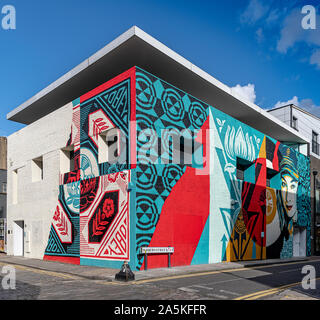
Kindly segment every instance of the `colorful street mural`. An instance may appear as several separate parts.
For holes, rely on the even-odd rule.
[[[140,247],[174,247],[171,262],[173,266],[231,261],[277,258],[287,258],[293,256],[293,239],[294,225],[306,229],[306,254],[310,256],[310,163],[307,157],[212,107],[139,68],[135,67],[73,101],[73,118],[69,140],[65,145],[73,147],[74,170],[60,176],[60,192],[57,206],[53,210],[52,225],[44,258],[77,264],[94,265],[117,268],[125,261],[129,261],[131,267],[139,270],[144,268],[144,258],[140,253]],[[119,134],[112,141],[116,147],[116,161],[101,160],[99,150],[104,133],[118,130]],[[148,256],[148,268],[167,267],[167,255],[156,254]],[[238,175],[240,169],[244,176],[240,179]]]

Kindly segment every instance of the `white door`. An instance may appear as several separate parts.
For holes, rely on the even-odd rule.
[[[293,257],[299,257],[300,240],[300,233],[298,228],[296,228],[294,229],[293,238]]]
[[[23,256],[24,254],[24,221],[14,221],[13,226],[13,252],[14,256]]]

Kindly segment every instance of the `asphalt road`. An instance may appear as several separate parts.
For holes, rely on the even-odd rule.
[[[315,267],[316,275],[320,279],[320,260],[290,263],[249,268],[242,268],[231,270],[215,271],[204,273],[174,276],[158,279],[151,279],[127,283],[121,283],[90,280],[67,274],[53,272],[15,265],[16,279],[15,289],[0,289],[0,300],[12,299],[35,300],[70,300],[74,299],[87,300],[235,300],[275,299],[279,300],[306,299],[320,299],[320,280],[316,281],[316,289],[304,290],[301,285],[302,278],[306,275],[301,273],[303,265],[311,265]],[[0,274],[2,279],[5,274]]]

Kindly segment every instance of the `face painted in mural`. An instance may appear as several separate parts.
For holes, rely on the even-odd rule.
[[[299,175],[297,170],[297,166],[295,165],[294,160],[290,155],[290,149],[287,149],[287,155],[283,157],[280,165],[281,175],[281,201],[282,205],[283,213],[286,214],[287,218],[292,219],[295,214],[297,210],[297,191],[298,187]]]
[[[286,213],[289,218],[292,218],[296,212],[297,209],[296,204],[296,196],[298,185],[298,181],[295,176],[292,176],[287,174],[280,177],[282,178],[281,191],[281,195],[283,200],[284,208]]]

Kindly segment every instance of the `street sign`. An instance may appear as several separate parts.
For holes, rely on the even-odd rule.
[[[143,254],[164,253],[162,254],[174,253],[174,247],[144,247],[140,248],[140,253]]]

